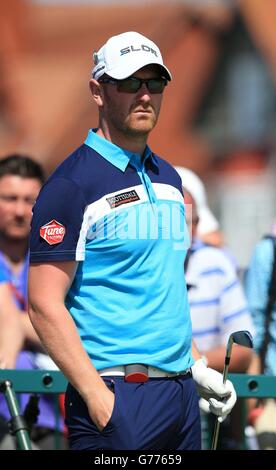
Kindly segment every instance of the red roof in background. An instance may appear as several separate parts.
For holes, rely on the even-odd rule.
[[[1,155],[17,150],[27,152],[43,163],[48,171],[52,171],[56,165],[83,141],[89,128],[97,125],[97,110],[90,96],[88,85],[92,63],[92,52],[103,44],[109,36],[128,30],[135,30],[147,35],[160,46],[165,62],[173,73],[173,80],[166,90],[158,125],[151,135],[149,142],[153,150],[173,163],[187,166],[201,173],[208,168],[212,152],[207,143],[193,133],[192,124],[209,84],[219,52],[219,40],[212,29],[229,26],[230,16],[225,9],[207,9],[203,22],[192,12],[180,3],[153,2],[149,5],[131,6],[93,5],[49,6],[25,4],[23,0],[0,1],[7,11],[0,18],[0,65],[5,72],[0,79],[0,94],[6,98],[2,102],[6,108],[6,118],[0,121]],[[252,21],[252,29],[265,53],[271,58],[270,50],[258,27],[258,2],[251,2],[254,7],[251,12],[248,2],[242,2],[243,14]],[[273,0],[267,0],[273,9]],[[272,27],[267,30],[272,35]],[[8,44],[5,50],[3,43]]]
[[[28,27],[25,37],[25,53],[21,53],[16,65],[15,84],[17,91],[18,106],[17,119],[23,122],[23,138],[15,139],[10,134],[1,148],[2,155],[12,146],[32,154],[51,171],[66,155],[82,142],[86,135],[87,129],[97,125],[97,110],[91,99],[88,86],[92,62],[92,52],[103,44],[109,36],[128,30],[136,30],[152,38],[160,47],[165,60],[174,75],[174,80],[167,89],[159,124],[151,137],[150,144],[155,151],[174,163],[183,164],[189,162],[192,167],[204,164],[207,155],[205,144],[197,140],[188,129],[204,84],[206,72],[213,60],[214,48],[206,43],[206,39],[200,31],[193,31],[193,39],[188,40],[186,35],[188,24],[180,5],[168,5],[162,4],[147,6],[49,6],[36,5],[28,8]],[[195,86],[199,94],[192,93]],[[204,62],[198,59],[204,55]]]

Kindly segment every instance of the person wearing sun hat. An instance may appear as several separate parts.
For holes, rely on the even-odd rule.
[[[90,130],[84,143],[65,160],[51,176],[41,192],[34,208],[30,243],[31,247],[29,281],[30,317],[45,346],[69,381],[65,402],[66,422],[68,426],[70,448],[82,450],[175,449],[199,449],[201,444],[199,407],[196,389],[205,396],[208,407],[222,419],[230,412],[236,400],[236,395],[231,381],[223,384],[221,374],[206,367],[192,342],[191,325],[183,267],[189,241],[185,221],[185,211],[180,177],[171,165],[154,153],[147,144],[148,136],[157,123],[164,92],[172,77],[162,58],[159,48],[153,41],[137,32],[130,31],[112,37],[93,55],[94,63],[89,87],[99,115],[98,127]]]
[[[223,246],[224,242],[223,235],[218,221],[209,207],[205,186],[203,182],[197,174],[188,168],[180,166],[175,166],[175,168],[182,180],[182,184],[185,188],[193,197],[196,204],[199,217],[199,221],[197,229],[197,236],[205,242],[217,246]]]

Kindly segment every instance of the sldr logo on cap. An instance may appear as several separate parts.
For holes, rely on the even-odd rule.
[[[136,48],[133,46],[132,45],[124,48],[120,50],[120,54],[121,56],[127,54],[131,52],[138,52],[140,51],[149,52],[153,54],[157,57],[158,57],[158,55],[157,51],[150,47],[142,44],[140,48]]]

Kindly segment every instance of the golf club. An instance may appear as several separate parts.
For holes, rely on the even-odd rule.
[[[232,333],[229,337],[226,350],[223,373],[223,384],[225,384],[227,379],[232,349],[233,343],[249,348],[253,348],[253,341],[252,336],[250,332],[246,330],[237,331]],[[219,431],[220,427],[220,423],[217,417],[215,424],[211,450],[216,450],[217,446]]]

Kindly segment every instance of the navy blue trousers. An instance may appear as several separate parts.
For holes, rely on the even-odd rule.
[[[69,383],[66,394],[65,405],[66,423],[68,427],[70,448],[76,450],[199,450],[201,446],[200,417],[199,412],[198,399],[193,378],[189,374],[176,378],[153,378],[144,383],[126,383],[123,377],[104,377],[105,384],[115,393],[115,403],[111,417],[105,428],[100,432],[90,418],[86,405],[77,391]]]

